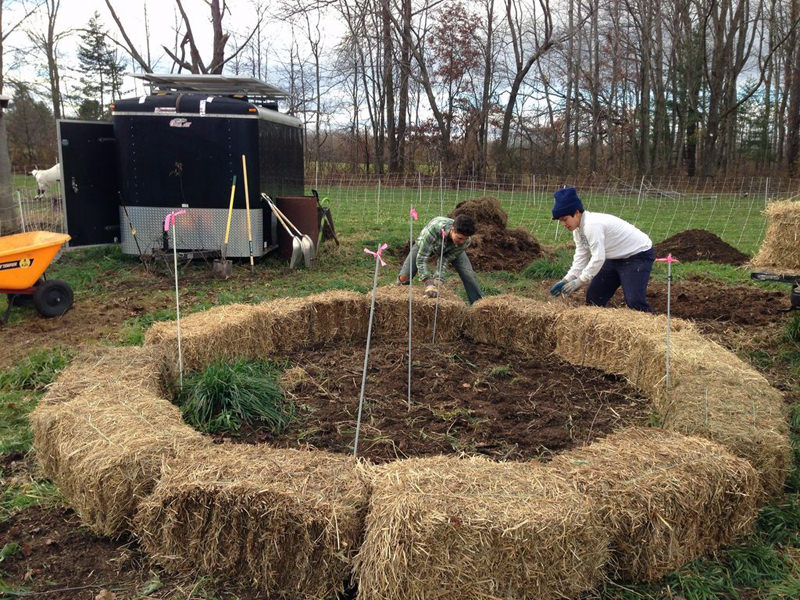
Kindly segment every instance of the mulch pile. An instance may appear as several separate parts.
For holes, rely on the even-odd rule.
[[[742,265],[748,262],[750,257],[724,241],[716,235],[706,230],[690,229],[676,234],[655,245],[654,249],[657,257],[663,257],[670,253],[677,259],[686,262],[705,260],[719,264]]]
[[[460,214],[466,214],[472,217],[476,224],[476,232],[467,253],[474,269],[478,271],[521,271],[531,262],[543,254],[542,247],[529,231],[522,227],[507,230],[507,215],[500,205],[499,200],[493,197],[482,197],[459,203],[448,217],[454,218]]]

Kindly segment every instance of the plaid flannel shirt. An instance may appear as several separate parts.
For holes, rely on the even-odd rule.
[[[461,245],[454,244],[450,235],[454,220],[447,217],[440,216],[432,219],[422,230],[416,243],[418,247],[416,262],[419,279],[423,281],[433,277],[444,279],[444,267],[464,252],[471,242],[470,237]],[[435,273],[428,270],[428,263],[433,257],[438,261],[443,241],[444,245],[442,261]],[[442,238],[442,228],[447,234]]]

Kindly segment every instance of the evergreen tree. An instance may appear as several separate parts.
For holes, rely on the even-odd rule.
[[[57,161],[57,154],[55,130],[55,120],[49,106],[45,103],[34,98],[29,88],[21,83],[16,83],[14,95],[6,112],[9,152],[12,164],[29,170],[32,166],[37,165],[41,168],[46,168]]]
[[[86,104],[97,103],[101,109],[97,118],[108,117],[107,103],[120,95],[123,74],[125,67],[125,61],[120,58],[116,49],[109,47],[107,40],[107,34],[100,21],[100,14],[96,11],[90,19],[87,27],[81,35],[81,42],[78,51],[80,79],[82,86],[82,105]],[[87,111],[93,113],[98,111]]]

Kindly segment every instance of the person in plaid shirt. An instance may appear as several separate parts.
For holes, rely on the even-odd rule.
[[[475,222],[470,216],[462,214],[453,219],[442,216],[435,217],[424,227],[405,260],[397,279],[398,284],[409,284],[409,271],[412,277],[418,274],[420,279],[425,285],[425,294],[434,299],[438,294],[439,284],[445,280],[444,270],[447,263],[451,264],[459,275],[463,284],[470,304],[482,298],[482,294],[476,274],[465,251],[470,244],[470,237],[475,231]],[[428,262],[433,259],[438,259],[441,253],[442,261],[435,272],[428,269]]]

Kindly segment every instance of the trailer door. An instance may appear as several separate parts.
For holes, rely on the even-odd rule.
[[[67,233],[71,236],[69,247],[116,243],[120,240],[120,228],[119,208],[120,204],[116,142],[111,122],[60,120],[58,124],[59,151],[62,170],[62,193]]]

